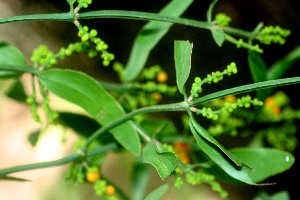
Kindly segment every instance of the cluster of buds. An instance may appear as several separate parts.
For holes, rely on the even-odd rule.
[[[89,29],[87,26],[80,27],[82,26],[78,25],[79,30],[78,35],[81,39],[82,43],[87,47],[91,48],[87,48],[89,57],[93,57],[96,56],[99,51],[101,55],[100,56],[103,60],[103,66],[108,66],[113,59],[114,61],[114,55],[111,53],[107,52],[108,46],[104,41],[97,37],[98,32],[97,31],[96,29],[92,29],[90,32]],[[91,43],[95,45],[94,49],[90,47],[91,46]]]
[[[209,119],[217,120],[219,116],[217,116],[221,113],[228,112],[233,112],[234,109],[245,107],[243,108],[248,108],[252,105],[257,106],[262,106],[263,104],[263,102],[258,100],[257,98],[252,99],[250,95],[246,95],[248,96],[244,96],[238,99],[234,102],[225,102],[222,108],[218,110],[214,111],[209,107],[204,107],[200,109],[195,108],[191,108],[192,111],[196,112],[196,114],[200,114],[204,117],[205,117]]]
[[[191,93],[191,98],[197,98],[202,91],[202,85],[205,83],[211,84],[212,83],[217,83],[223,79],[224,75],[232,76],[230,75],[235,74],[238,72],[236,64],[233,62],[229,64],[226,69],[224,69],[221,73],[220,71],[212,72],[212,73],[207,75],[207,77],[202,80],[201,78],[197,77],[194,79],[194,83],[192,85],[190,93]]]
[[[259,33],[258,37],[257,38],[260,42],[264,44],[269,45],[272,43],[283,45],[285,42],[286,41],[285,38],[290,35],[290,30],[284,29],[278,26],[265,26]]]

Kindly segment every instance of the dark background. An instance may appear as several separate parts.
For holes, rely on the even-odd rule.
[[[150,55],[147,66],[158,64],[164,67],[170,74],[174,76],[173,46],[174,40],[188,40],[194,43],[192,61],[192,76],[202,76],[216,70],[221,70],[229,63],[233,61],[237,63],[239,70],[238,77],[229,78],[225,78],[222,84],[217,84],[210,88],[205,88],[205,92],[210,93],[210,92],[252,82],[252,80],[247,61],[247,50],[243,49],[237,49],[234,45],[227,42],[220,48],[214,43],[210,33],[206,30],[199,29],[180,25],[173,25],[170,31],[155,48]],[[278,25],[286,29],[290,29],[292,34],[288,37],[286,45],[281,46],[276,44],[269,46],[260,45],[264,50],[264,54],[262,55],[268,66],[284,56],[289,52],[300,44],[300,10],[298,5],[298,1],[276,0],[255,0],[251,1],[229,0],[220,0],[217,4],[214,13],[223,12],[232,17],[231,26],[252,31],[260,21],[267,25]],[[140,29],[146,22],[120,19],[97,19],[95,20],[82,20],[81,23],[97,29],[101,38],[109,44],[109,50],[115,54],[117,60],[125,64],[127,61],[134,38]],[[157,12],[170,1],[164,0],[141,1],[139,0],[93,0],[92,10],[103,10],[107,9],[118,10],[131,10],[153,12]],[[297,199],[299,191],[297,191],[297,183],[299,179],[299,146],[295,152],[296,158],[296,162],[291,169],[280,175],[274,177],[270,180],[277,183],[276,185],[263,187],[262,188],[271,193],[283,190],[289,190],[292,199]],[[206,20],[206,12],[211,1],[207,0],[195,0],[188,10],[183,15],[183,17],[204,21]],[[293,85],[280,88],[290,96],[292,106],[299,109],[299,85]],[[88,70],[88,73],[94,76],[99,76],[109,79],[117,79],[116,75],[110,69],[102,68],[98,71],[94,68],[95,71]],[[68,6],[65,1],[57,0],[48,1],[53,4],[59,9],[63,11],[68,10]],[[299,61],[297,61],[294,66],[284,77],[288,77],[299,76]],[[76,37],[77,32],[74,27],[61,37],[66,37],[68,41]],[[171,77],[170,82],[175,84],[175,79]],[[23,1],[29,3],[31,1]]]

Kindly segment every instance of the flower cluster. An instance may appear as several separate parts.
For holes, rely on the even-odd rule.
[[[78,8],[82,8],[80,7],[87,8],[91,3],[92,5],[92,0],[77,0],[78,6]]]
[[[283,45],[285,42],[286,41],[285,38],[290,35],[290,30],[284,29],[278,26],[265,26],[259,33],[259,34],[257,37],[257,38],[260,42],[264,44],[269,45],[272,43]]]
[[[224,69],[221,73],[220,71],[212,72],[212,73],[207,75],[207,77],[202,80],[201,78],[197,77],[194,79],[194,83],[192,85],[190,93],[191,93],[190,97],[195,98],[199,96],[199,93],[203,92],[202,91],[202,85],[205,83],[211,84],[212,83],[217,83],[223,79],[224,75],[226,75],[230,76],[233,74],[237,74],[237,67],[235,63],[233,62],[229,64],[226,69]]]
[[[87,48],[89,57],[93,57],[97,55],[97,54],[99,51],[101,55],[100,56],[103,60],[103,64],[104,66],[108,66],[113,59],[114,61],[114,55],[111,53],[107,52],[108,46],[104,41],[97,37],[97,30],[93,29],[90,32],[89,29],[87,26],[83,26],[78,25],[79,30],[78,35],[80,37],[84,47],[90,47],[92,43],[93,44],[96,46],[93,48]]]
[[[115,187],[107,182],[106,180],[99,179],[95,181],[94,185],[94,189],[97,196],[101,197],[105,196],[107,200],[118,200],[118,199],[115,195],[115,191],[116,191]]]
[[[57,64],[57,58],[63,59],[67,56],[71,56],[74,52],[79,53],[86,51],[89,57],[96,57],[99,52],[101,57],[103,66],[109,66],[110,62],[114,59],[114,54],[107,52],[108,46],[104,41],[97,37],[97,30],[93,29],[89,31],[89,29],[87,26],[81,27],[83,26],[77,25],[79,30],[78,35],[81,39],[81,42],[70,43],[66,48],[63,47],[55,54],[46,47],[48,46],[42,45],[35,49],[32,54],[31,59],[35,66],[40,68],[40,69],[52,67],[53,65]]]
[[[33,119],[37,122],[42,122],[42,121],[41,117],[38,111],[41,105],[47,121],[47,123],[53,123],[58,117],[58,113],[54,111],[50,108],[50,98],[47,93],[47,90],[41,86],[40,87],[40,93],[42,97],[42,99],[39,103],[37,96],[36,90],[34,89],[32,93],[32,94],[27,97],[26,102],[30,107],[30,111]],[[32,80],[33,87],[35,87],[34,81],[35,81],[33,77]]]
[[[263,135],[267,143],[278,149],[286,151],[293,152],[296,148],[298,144],[298,140],[296,135],[297,131],[297,127],[294,123],[290,122],[284,122],[282,125],[272,126],[259,130],[258,133],[259,134]]]
[[[181,187],[183,184],[184,183],[181,176],[179,175],[183,175],[185,172],[185,178],[186,182],[193,186],[205,183],[209,184],[212,190],[218,192],[219,194],[222,198],[226,198],[228,196],[228,192],[224,190],[221,186],[219,182],[216,181],[214,176],[205,172],[201,170],[195,171],[190,169],[186,172],[183,170],[179,168],[176,168],[175,173],[176,174],[174,183],[175,187]]]
[[[101,169],[100,168],[104,158],[103,156],[98,156],[97,158],[93,157],[89,157],[84,160],[81,162],[77,163],[73,163],[68,169],[65,175],[65,179],[76,183],[87,183],[94,184],[94,190],[97,196],[105,197],[108,200],[117,200],[116,193],[116,188],[105,179],[101,174]],[[79,152],[85,144],[86,143],[86,139],[81,139],[77,141],[76,142],[74,146],[73,149],[74,152]],[[100,144],[96,143],[93,143],[89,148],[93,149],[94,148],[95,148]]]
[[[33,50],[30,60],[34,63],[35,67],[44,68],[48,68],[56,64],[57,62],[57,60],[52,51],[50,51],[46,45],[40,45],[39,47]]]
[[[225,34],[225,36],[226,40],[236,45],[238,49],[239,48],[245,48],[250,50],[255,51],[259,53],[263,53],[263,51],[258,44],[255,44],[255,45],[248,43],[250,42],[246,42],[241,38],[237,39],[227,34]]]
[[[191,149],[190,145],[182,142],[175,142],[173,145],[174,151],[176,155],[177,155],[179,159],[182,163],[189,164],[191,162],[189,154]]]
[[[263,102],[258,100],[257,98],[251,99],[251,96],[249,95],[245,96],[244,96],[238,99],[234,102],[225,102],[222,108],[218,110],[214,111],[209,107],[204,107],[200,109],[192,108],[191,110],[196,112],[196,114],[200,114],[204,117],[208,118],[209,119],[217,120],[219,116],[220,113],[229,112],[233,112],[234,109],[245,107],[245,108],[249,108],[251,104],[255,106],[262,106],[263,104]]]
[[[162,69],[159,65],[155,65],[147,68],[143,69],[139,78],[138,82],[130,83],[122,85],[125,86],[127,91],[122,93],[121,103],[130,110],[135,109],[140,105],[143,106],[147,106],[156,104],[162,100],[164,96],[174,96],[177,91],[177,86],[171,86],[167,84],[168,76],[167,72]],[[117,72],[121,80],[123,79],[124,67],[122,63],[116,62],[113,65],[114,72]]]

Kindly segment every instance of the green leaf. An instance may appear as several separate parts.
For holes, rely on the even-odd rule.
[[[36,145],[41,134],[41,130],[37,130],[35,131],[34,131],[29,134],[27,140],[28,138],[29,143],[33,146],[34,146]]]
[[[10,176],[2,176],[1,178],[0,176],[0,180],[14,181],[21,182],[31,182],[31,180],[21,178]]]
[[[11,66],[18,65],[24,66],[25,64],[25,58],[21,51],[16,48],[13,46],[3,42],[0,42],[0,65],[7,65]],[[12,78],[17,77],[21,74],[20,72],[12,71],[0,71],[0,78]]]
[[[213,38],[219,47],[221,47],[225,40],[225,34],[223,28],[219,27],[213,27],[210,29],[212,34]]]
[[[200,136],[200,135],[195,128],[191,120],[190,123],[190,128],[193,135],[198,145],[203,151],[206,155],[210,157],[220,168],[230,176],[242,182],[252,185],[257,185],[251,178],[248,173],[252,170],[250,168],[244,165],[240,167],[233,163],[232,160],[228,159],[228,155],[227,157],[222,150],[221,152],[220,150],[217,146]]]
[[[291,153],[283,151],[277,149],[265,148],[236,148],[230,150],[230,152],[244,162],[253,167],[253,170],[249,172],[249,175],[254,182],[260,182],[272,176],[276,175],[285,171],[292,167],[294,163],[295,159]]]
[[[139,74],[142,70],[146,62],[151,51],[160,40],[168,31],[172,25],[171,23],[153,21],[149,22],[144,26],[135,39],[130,55],[128,62],[124,71],[124,81],[128,82],[134,80]],[[173,0],[158,13],[162,15],[178,17],[186,10],[193,1],[194,0]]]
[[[280,191],[275,193],[271,195],[265,192],[266,191],[261,191],[261,193],[260,191],[256,197],[255,196],[253,200],[290,200],[289,194],[288,191]]]
[[[271,196],[271,200],[290,200],[290,199],[289,195],[287,191],[281,191],[276,193]]]
[[[254,82],[260,82],[268,80],[267,77],[267,68],[266,64],[261,56],[262,55],[260,55],[254,51],[248,51],[248,60],[250,68],[250,69]]]
[[[147,200],[160,200],[167,190],[168,189],[168,185],[166,184],[164,184],[153,191],[144,199]]]
[[[140,162],[140,158],[136,163],[132,174],[133,175],[132,182],[132,200],[142,200],[145,192],[147,188],[148,183],[151,177],[151,166],[149,165],[145,165],[144,163]]]
[[[225,40],[225,34],[223,28],[215,26],[212,26],[210,29],[210,30],[212,34],[213,38],[219,47],[221,47]],[[214,0],[210,5],[207,12],[207,21],[208,23],[212,23],[212,17],[213,11],[215,6],[218,1],[219,0]]]
[[[240,160],[233,155],[220,144],[214,137],[210,134],[201,126],[198,123],[191,114],[190,116],[191,122],[193,126],[197,132],[202,137],[208,142],[209,142],[216,147],[226,155],[232,162],[238,166],[240,166],[245,165]]]
[[[190,71],[191,67],[191,59],[192,49],[193,45],[188,41],[175,41],[174,46],[174,56],[175,60],[176,76],[176,80],[179,92],[185,95],[184,88],[184,86],[189,76]]]
[[[22,84],[21,80],[16,80],[12,86],[6,93],[6,94],[8,97],[17,101],[25,103],[27,98],[27,97],[24,87],[23,82]]]
[[[274,63],[270,68],[267,75],[268,79],[271,80],[275,79],[282,78],[284,74],[294,66],[295,62],[299,59],[300,59],[300,46],[298,46],[295,48],[290,52],[283,58]]]
[[[143,150],[143,162],[148,163],[154,166],[158,172],[161,178],[164,179],[168,176],[174,171],[177,166],[177,159],[175,154],[171,152],[159,152],[154,141],[150,141],[152,142],[147,143]]]
[[[254,51],[248,51],[248,60],[250,69],[252,76],[254,82],[259,82],[266,81],[268,80],[267,75],[267,68],[266,64],[260,55]],[[257,96],[260,100],[264,100],[267,96],[269,96],[271,89],[267,89],[269,90],[261,91],[263,90],[257,91]]]
[[[210,5],[207,12],[207,21],[211,23],[212,21],[212,14],[215,6],[218,1],[219,0],[214,0]]]
[[[77,71],[58,69],[51,69],[49,70],[40,72],[38,75],[40,82],[51,92],[64,99],[81,107],[101,124],[105,125],[125,114],[125,112],[115,99],[98,84],[93,78],[83,73]],[[114,137],[122,146],[136,155],[140,155],[141,147],[140,140],[130,121],[128,121],[114,128],[110,131]]]
[[[62,124],[71,128],[77,133],[82,136],[84,137],[88,137],[93,134],[96,130],[100,128],[100,127],[99,123],[87,116],[80,114],[70,113],[64,112],[60,112],[59,115],[59,119]],[[101,139],[102,141],[102,137],[106,137],[102,135]]]

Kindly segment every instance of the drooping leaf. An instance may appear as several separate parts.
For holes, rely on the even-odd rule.
[[[175,154],[171,152],[160,152],[157,148],[155,142],[151,141],[152,142],[147,143],[143,150],[143,162],[148,163],[154,166],[158,172],[161,178],[164,179],[168,176],[174,171],[177,166],[177,159]]]
[[[52,69],[40,72],[38,75],[40,82],[51,92],[64,99],[81,107],[101,124],[104,125],[120,117],[125,114],[125,112],[115,99],[98,84],[92,77],[80,72],[71,70],[55,69]],[[141,147],[140,140],[130,121],[128,121],[110,130],[115,138],[122,146],[136,155],[140,155]]]
[[[193,45],[188,41],[175,41],[174,46],[174,56],[175,60],[176,76],[176,80],[178,89],[181,94],[184,94],[184,86],[189,76],[190,71],[191,67],[191,59],[192,49]]]
[[[25,66],[25,58],[22,52],[18,49],[11,45],[4,42],[0,42],[0,65],[6,65],[15,66],[13,65],[21,66]],[[17,77],[21,74],[20,72],[12,71],[0,71],[0,78],[10,78]]]
[[[210,29],[214,40],[217,44],[220,48],[221,47],[225,40],[225,35],[224,30],[220,27],[213,27]]]
[[[254,82],[259,82],[266,81],[268,80],[267,75],[267,66],[263,59],[259,54],[254,51],[248,51],[248,61],[250,69],[252,76]],[[265,90],[261,90],[257,91],[258,99],[263,100],[270,94],[271,90],[272,89],[269,89]]]
[[[143,200],[143,197],[147,188],[148,183],[151,177],[151,167],[150,165],[146,165],[138,160],[137,161],[133,169],[132,186],[132,200]]]
[[[145,199],[146,200],[160,200],[167,190],[168,189],[168,185],[166,184],[163,185],[157,188],[148,195]]]
[[[283,151],[277,149],[265,148],[249,148],[243,147],[245,148],[239,148],[231,149],[230,152],[244,162],[253,167],[253,170],[249,172],[249,175],[254,182],[260,182],[272,176],[276,175],[285,171],[289,169],[294,164],[295,158],[291,153]]]
[[[236,165],[240,167],[245,164],[241,161],[233,155],[226,149],[211,135],[201,126],[198,123],[192,115],[190,115],[190,121],[197,133],[204,139],[208,142],[215,146],[217,148],[222,152]]]
[[[224,153],[224,152],[220,150],[217,146],[200,136],[200,135],[195,128],[191,120],[190,123],[190,128],[193,135],[198,145],[208,157],[209,157],[225,172],[231,177],[245,183],[252,185],[256,185],[256,184],[251,178],[248,173],[252,170],[250,168],[244,165],[240,166],[238,166],[231,161]]]
[[[151,51],[160,40],[168,31],[172,25],[171,23],[153,21],[146,24],[139,33],[135,39],[130,55],[128,62],[124,71],[124,81],[128,82],[134,80],[142,70],[146,62]],[[177,17],[181,15],[189,6],[194,0],[173,0],[160,11],[159,14],[167,16],[172,16]]]

